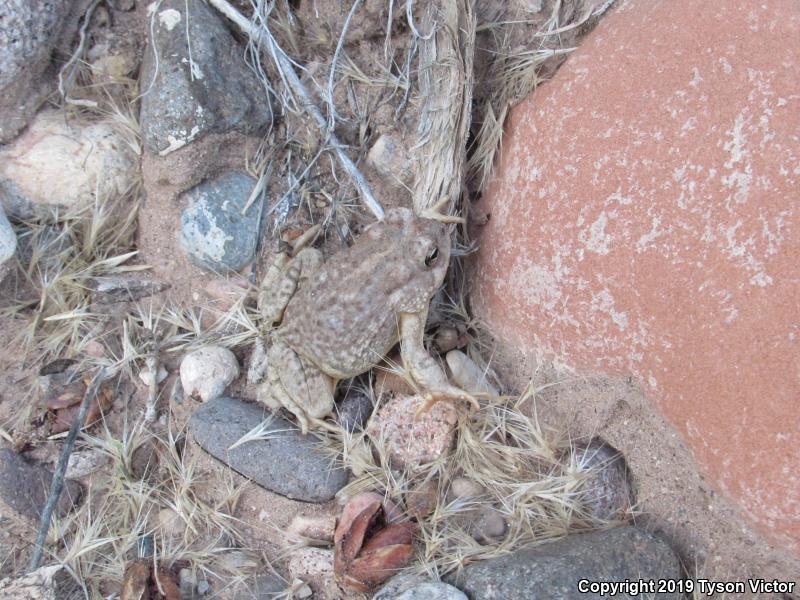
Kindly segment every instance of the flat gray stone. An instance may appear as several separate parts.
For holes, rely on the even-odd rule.
[[[143,94],[140,116],[141,130],[145,148],[150,152],[165,155],[208,133],[221,133],[234,130],[244,133],[256,133],[266,128],[272,121],[272,111],[266,90],[245,62],[245,52],[227,29],[221,16],[202,1],[189,2],[188,29],[186,0],[163,0],[153,16],[152,33],[143,60],[140,84]]]
[[[188,203],[181,216],[180,243],[192,262],[201,267],[216,272],[239,271],[255,259],[260,229],[259,203],[255,202],[243,215],[242,212],[256,183],[249,175],[239,172],[230,172],[213,180],[202,183],[185,193],[182,198]]]
[[[332,468],[329,456],[324,453],[313,436],[300,434],[291,423],[276,416],[267,430],[272,433],[268,439],[249,442],[230,450],[230,446],[269,417],[271,413],[261,406],[226,397],[221,397],[203,404],[190,419],[190,429],[196,441],[203,449],[235,470],[264,488],[293,499],[309,502],[324,502],[330,500],[347,482],[347,472],[339,468]]]
[[[466,595],[456,588],[448,584],[427,579],[413,575],[398,575],[391,579],[373,596],[373,600],[468,600]]]
[[[281,594],[285,592],[288,585],[281,578],[276,575],[270,574],[256,576],[253,580],[248,582],[248,592],[240,592],[238,596],[244,600],[273,600]]]
[[[47,500],[53,475],[52,471],[45,466],[28,462],[20,455],[8,448],[1,448],[0,453],[0,497],[6,504],[19,513],[31,519],[38,520]],[[65,480],[65,484],[61,495],[56,505],[55,515],[63,517],[79,504],[83,493],[83,488],[79,482],[72,480]]]
[[[578,586],[580,580],[615,582],[646,580],[673,579],[681,576],[679,560],[668,545],[656,536],[637,527],[626,526],[604,531],[574,535],[529,549],[521,550],[510,555],[471,564],[458,575],[447,579],[467,594],[469,600],[549,600],[555,598],[562,600],[586,600],[610,597],[596,593],[581,593]],[[655,600],[678,600],[679,594],[656,593],[637,596]],[[631,596],[622,594],[614,597],[627,598]]]

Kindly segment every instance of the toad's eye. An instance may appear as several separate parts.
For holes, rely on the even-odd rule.
[[[438,248],[434,247],[433,249],[429,251],[425,259],[425,266],[429,267],[433,266],[436,262],[439,256],[439,252]]]

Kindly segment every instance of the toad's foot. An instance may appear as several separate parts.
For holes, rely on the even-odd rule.
[[[475,397],[461,389],[453,386],[448,386],[448,389],[434,390],[428,390],[423,394],[424,401],[422,405],[417,409],[416,414],[418,416],[427,412],[437,403],[441,401],[453,402],[458,401],[464,401],[469,402],[472,407],[476,410],[480,410],[480,405]]]
[[[424,326],[427,316],[427,312],[418,314],[404,313],[400,314],[401,354],[405,365],[414,380],[420,384],[425,391],[425,401],[418,414],[425,412],[439,401],[454,401],[463,400],[469,402],[476,410],[481,407],[473,395],[449,383],[445,374],[438,363],[425,350],[423,342]]]

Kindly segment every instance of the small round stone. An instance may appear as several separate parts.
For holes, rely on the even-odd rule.
[[[460,335],[456,328],[448,326],[442,326],[437,331],[434,338],[434,345],[439,352],[444,354],[459,347]]]
[[[158,523],[165,537],[177,538],[183,536],[186,530],[186,524],[180,516],[175,511],[170,508],[162,508],[158,514]]]
[[[472,535],[477,542],[484,544],[488,544],[496,542],[502,539],[507,534],[508,526],[506,519],[496,510],[489,507],[485,507],[480,510],[473,528]]]
[[[311,517],[302,515],[296,515],[292,520],[288,528],[288,532],[291,536],[331,542],[333,540],[336,521],[334,515],[327,515]]]
[[[192,398],[207,402],[221,396],[229,384],[239,376],[239,366],[235,355],[229,350],[221,346],[207,346],[193,351],[186,355],[181,363],[180,370],[181,381],[186,394]]]
[[[338,587],[335,582],[334,573],[334,551],[328,549],[309,547],[292,552],[288,562],[288,571],[291,578],[298,579],[310,584],[317,591],[321,593],[328,592],[330,597],[334,597],[338,592]]]
[[[147,386],[151,385],[153,378],[151,371],[147,368],[145,368],[140,371],[138,375],[140,380]],[[158,370],[158,374],[156,380],[156,385],[162,382],[168,377],[168,373],[165,368],[161,365],[159,365]]]
[[[429,410],[422,414],[417,414],[424,402],[424,398],[418,395],[408,396],[397,395],[370,418],[366,431],[374,443],[384,443],[394,466],[401,467],[411,467],[435,461],[448,451],[452,445],[458,420],[458,412],[452,404],[445,402],[438,402]]]
[[[452,502],[458,499],[473,499],[484,495],[485,491],[484,487],[469,478],[460,477],[452,480],[447,496],[448,502]]]
[[[372,414],[374,406],[370,397],[361,391],[354,388],[347,392],[344,398],[336,404],[335,411],[337,415],[337,421],[344,430],[351,433],[361,431]]]
[[[408,513],[412,518],[423,519],[435,510],[439,498],[438,480],[434,479],[430,479],[416,486],[406,494],[406,507]]]
[[[575,447],[574,452],[574,460],[578,468],[586,477],[581,486],[581,499],[584,511],[591,518],[603,521],[616,520],[628,520],[630,507],[635,503],[635,494],[631,475],[624,458],[620,452],[600,440],[592,440],[588,445]]]

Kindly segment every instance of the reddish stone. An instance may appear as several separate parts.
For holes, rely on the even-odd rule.
[[[491,212],[474,268],[474,306],[504,345],[584,371],[634,375],[647,395],[684,438],[704,473],[772,540],[800,556],[800,224],[800,8],[795,0],[709,2],[705,0],[629,0],[610,13],[554,78],[513,110],[494,179],[484,197],[482,209]]]

